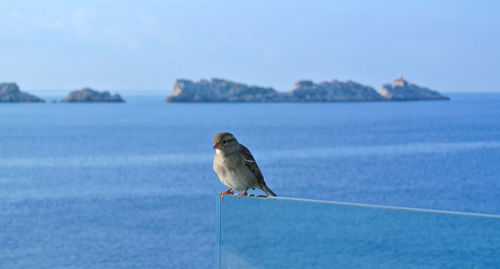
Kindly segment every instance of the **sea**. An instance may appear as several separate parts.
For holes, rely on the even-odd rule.
[[[49,102],[41,104],[0,104],[0,268],[215,268],[215,223],[217,194],[227,189],[212,170],[212,139],[217,132],[227,131],[233,133],[241,143],[249,148],[260,166],[268,186],[279,196],[298,198],[491,214],[500,214],[500,94],[450,93],[451,101],[326,103],[164,103],[165,95],[124,95],[125,104],[67,104],[50,102],[61,97],[45,97]],[[263,194],[258,189],[252,194]]]

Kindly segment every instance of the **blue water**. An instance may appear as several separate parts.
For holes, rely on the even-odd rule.
[[[279,197],[270,199],[251,197],[238,200],[232,195],[217,203],[217,245],[218,269],[245,268],[261,268],[314,269],[337,268],[369,269],[406,268],[416,269],[471,268],[496,269],[500,268],[500,216],[484,216],[479,217],[475,214],[454,214],[425,210],[387,208],[335,202],[313,202],[308,200]]]
[[[279,195],[283,196],[494,214],[500,214],[500,94],[454,94],[449,102],[272,104],[165,104],[161,96],[125,97],[128,102],[121,104],[0,104],[0,268],[213,268],[215,263],[215,194],[225,189],[212,170],[212,137],[219,131],[230,131],[252,151],[263,172],[269,187]]]

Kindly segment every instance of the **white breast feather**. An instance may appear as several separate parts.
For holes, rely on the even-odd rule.
[[[220,181],[225,185],[235,190],[239,191],[243,191],[250,188],[254,188],[257,183],[257,179],[253,173],[245,164],[245,160],[238,153],[225,155],[220,150],[216,150],[216,154],[214,158],[213,167],[214,171],[218,174]]]

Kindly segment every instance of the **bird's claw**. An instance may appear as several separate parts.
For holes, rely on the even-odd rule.
[[[238,196],[238,201],[241,197],[246,196],[247,196],[248,192],[247,194],[247,191],[242,192],[244,193],[240,193],[236,196]]]
[[[221,197],[222,202],[224,198],[224,195],[230,194],[233,195],[234,193],[232,190],[232,188],[229,188],[229,189],[223,192],[219,193],[219,194]]]

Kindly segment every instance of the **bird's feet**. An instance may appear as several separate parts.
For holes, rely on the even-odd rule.
[[[224,196],[225,195],[230,194],[234,194],[234,191],[233,193],[232,188],[229,188],[229,189],[223,192],[219,193],[220,197],[221,195],[221,200],[223,200]]]
[[[238,201],[241,197],[245,196],[249,195],[248,194],[246,190],[242,193],[240,193],[236,196],[238,196]]]

